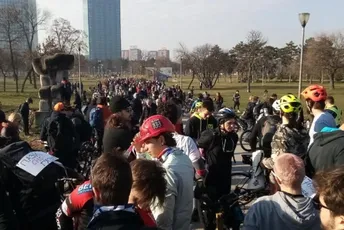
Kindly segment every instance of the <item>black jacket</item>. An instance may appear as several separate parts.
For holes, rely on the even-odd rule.
[[[143,222],[139,216],[138,214],[126,211],[114,211],[112,212],[104,212],[102,213],[91,221],[87,229],[90,230],[133,230],[156,229],[158,228],[153,228],[145,227]]]
[[[10,200],[1,184],[0,185],[0,230],[9,230],[16,229],[15,226],[16,225],[15,218]]]
[[[202,132],[208,129],[213,129],[217,128],[217,120],[212,116],[205,120],[200,117],[199,116],[196,112],[187,122],[184,131],[185,135],[190,137],[196,140],[200,137]]]
[[[331,169],[337,166],[344,164],[344,131],[339,130],[339,131],[328,132],[324,132],[318,133],[314,135],[314,142],[310,147],[308,151],[308,162],[306,162],[306,167],[308,172],[311,171],[309,176],[313,176],[317,172],[321,170],[326,170]]]
[[[213,198],[219,199],[222,195],[227,194],[230,192],[231,183],[229,179],[231,174],[232,164],[232,159],[237,143],[238,139],[238,135],[235,133],[221,133],[219,129],[210,129],[203,132],[202,133],[197,143],[199,147],[204,149],[206,161],[208,165],[208,174],[206,178],[206,185],[209,186],[216,187],[217,193]]]
[[[27,119],[29,115],[30,110],[28,102],[25,102],[20,106],[19,111],[23,118],[23,119]]]
[[[254,126],[251,133],[249,138],[251,150],[252,152],[256,151],[257,143],[257,137],[260,142],[262,137],[262,132],[266,121],[268,120],[266,119],[272,119],[276,124],[281,122],[281,118],[277,115],[273,115],[271,116],[265,116],[259,119],[257,123]],[[264,147],[264,151],[270,151],[271,153],[271,146],[272,136],[271,139],[270,143],[265,143],[263,147]]]

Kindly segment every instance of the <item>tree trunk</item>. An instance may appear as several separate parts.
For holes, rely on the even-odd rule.
[[[5,93],[6,91],[6,77],[7,76],[3,75],[3,89]]]
[[[335,73],[331,73],[330,76],[330,80],[329,78],[330,82],[330,87],[331,89],[335,89],[334,81],[335,75]]]
[[[33,83],[31,75],[28,75],[30,85],[31,84],[32,86]]]
[[[22,85],[21,91],[23,94],[25,86],[27,80],[30,79],[31,74],[33,70],[32,67],[29,72],[27,74]]]
[[[19,89],[18,76],[16,72],[16,68],[15,64],[14,55],[12,47],[12,42],[9,42],[10,57],[11,59],[11,65],[13,73],[13,76],[16,83],[16,93],[20,92],[19,91]]]
[[[251,65],[249,68],[247,82],[247,92],[250,93],[251,85],[251,77],[252,79],[251,72]]]
[[[35,71],[34,73],[33,68],[30,69],[31,73],[30,75],[32,76],[33,80],[34,89],[37,89],[37,80],[36,76],[37,78]]]
[[[195,75],[193,72],[192,78],[189,84],[187,89],[191,89],[190,88],[194,80],[195,76]]]

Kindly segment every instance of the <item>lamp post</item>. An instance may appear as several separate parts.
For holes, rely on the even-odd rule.
[[[298,94],[299,99],[301,95],[302,85],[302,80],[303,62],[304,47],[305,33],[305,28],[310,16],[310,14],[308,13],[301,13],[299,14],[299,18],[302,28],[302,34],[301,47],[300,62],[299,79]]]

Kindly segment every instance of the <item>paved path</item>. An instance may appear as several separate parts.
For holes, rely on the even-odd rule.
[[[241,154],[247,154],[247,152],[242,149],[239,143],[238,144],[235,151],[235,157],[236,163],[233,163],[232,172],[243,171],[247,171],[249,168],[249,166],[242,163],[242,159]],[[191,229],[195,230],[199,230],[203,229],[201,223],[194,223],[191,225]],[[187,120],[187,119],[185,116],[183,119],[183,123],[184,125]]]

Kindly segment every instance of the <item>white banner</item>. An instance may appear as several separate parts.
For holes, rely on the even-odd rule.
[[[26,155],[18,162],[16,166],[29,173],[34,176],[36,176],[47,166],[51,163],[59,159],[47,153],[43,152],[36,151],[38,152],[31,152]]]

